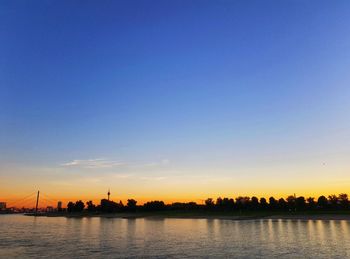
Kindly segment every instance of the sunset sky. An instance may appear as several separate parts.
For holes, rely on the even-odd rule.
[[[245,1],[204,1],[200,0],[158,1],[0,1],[0,201],[13,202],[38,190],[55,200],[99,200],[105,197],[109,187],[114,200],[134,198],[140,202],[159,198],[165,201],[201,201],[208,197],[247,195],[285,197],[290,194],[313,196],[350,192],[350,1]]]

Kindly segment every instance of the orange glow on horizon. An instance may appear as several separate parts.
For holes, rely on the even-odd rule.
[[[226,197],[235,199],[240,196],[246,196],[251,197],[255,196],[259,198],[263,197],[267,199],[272,196],[277,199],[282,198],[286,199],[290,195],[294,195],[294,193],[270,193],[272,194],[263,193],[259,194],[246,192],[248,193],[228,194],[227,193],[217,194],[209,193],[200,197],[198,196],[189,195],[185,198],[186,195],[182,194],[177,197],[163,196],[159,195],[155,196],[141,197],[135,197],[116,196],[112,194],[110,200],[117,202],[121,201],[125,206],[128,199],[135,199],[138,205],[142,205],[148,201],[161,200],[168,204],[176,202],[195,202],[198,204],[204,204],[204,199],[211,198],[215,199],[219,197],[223,198]],[[79,195],[73,196],[51,196],[48,199],[45,194],[41,194],[39,201],[39,208],[45,208],[48,206],[57,207],[57,202],[62,201],[62,207],[65,208],[70,201],[74,202],[81,200],[85,203],[91,200],[96,205],[100,204],[101,199],[107,199],[107,193],[105,196],[101,195],[95,196],[95,197]],[[34,194],[30,197],[22,202],[21,197],[17,195],[8,196],[0,195],[0,201],[7,202],[7,207],[26,208],[34,208],[36,201],[36,194]],[[302,196],[306,198],[313,197],[316,199],[322,195],[326,196],[334,194],[338,195],[341,193],[347,193],[344,189],[344,191],[335,190],[331,191],[326,191],[304,192],[305,193],[297,192],[295,193],[297,197]]]

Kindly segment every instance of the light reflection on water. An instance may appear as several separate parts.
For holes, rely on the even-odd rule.
[[[65,218],[27,217],[20,215],[0,215],[0,258],[19,257],[25,258],[32,257],[52,258],[73,257],[109,258],[124,257],[156,257],[160,258],[169,257],[181,258],[188,257],[227,257],[244,258],[271,257],[294,258],[343,258],[350,257],[350,222],[342,220],[338,221],[326,220],[258,220],[240,221],[205,219],[121,219],[93,218],[69,219]]]

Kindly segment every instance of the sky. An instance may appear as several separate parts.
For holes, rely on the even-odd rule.
[[[317,195],[350,192],[350,73],[350,30],[349,1],[303,1],[299,0],[271,1],[236,0],[232,1],[185,0],[169,1],[21,1],[0,1],[0,199],[11,203],[38,190],[53,200],[104,199],[109,188],[113,200],[137,199],[141,203],[147,200],[161,199],[167,202],[178,201],[195,201],[199,203],[209,197],[235,197],[242,195],[265,197],[285,197],[292,194],[317,197]]]

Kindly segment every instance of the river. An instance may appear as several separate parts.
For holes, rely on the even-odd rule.
[[[249,220],[242,221],[209,219],[145,219],[95,218],[33,217],[18,215],[0,215],[0,258],[113,258],[138,257],[169,258],[210,258],[214,257],[218,258],[271,258],[275,257],[284,258],[350,258],[350,221],[338,220]]]

